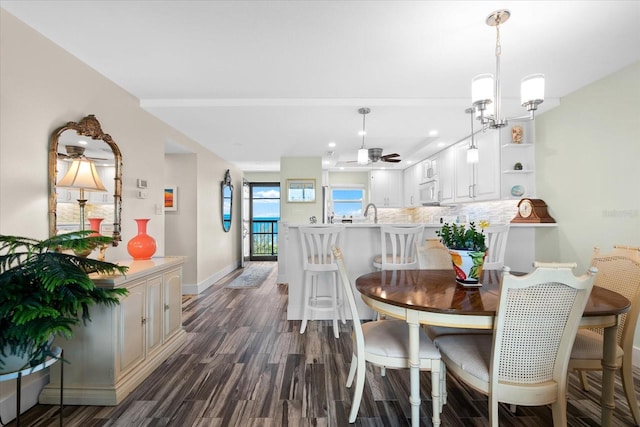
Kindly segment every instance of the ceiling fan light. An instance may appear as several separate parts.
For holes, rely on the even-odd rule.
[[[365,165],[368,164],[369,159],[368,158],[368,149],[364,148],[362,148],[358,150],[357,159],[357,163],[361,165]]]

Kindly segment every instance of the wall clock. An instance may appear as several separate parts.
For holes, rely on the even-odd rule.
[[[524,198],[519,201],[517,215],[510,221],[513,223],[555,223],[555,220],[548,214],[546,203],[541,199],[534,199]]]

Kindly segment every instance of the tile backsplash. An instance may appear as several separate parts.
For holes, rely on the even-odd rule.
[[[439,223],[441,218],[446,222],[477,222],[481,220],[485,220],[495,224],[509,222],[516,215],[518,200],[470,203],[453,206],[434,206],[411,208],[378,208],[378,223]]]

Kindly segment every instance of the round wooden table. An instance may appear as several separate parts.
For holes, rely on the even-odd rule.
[[[419,385],[418,329],[420,324],[485,329],[492,329],[498,300],[501,271],[497,270],[484,271],[481,281],[482,287],[464,287],[456,283],[453,270],[388,270],[365,274],[356,279],[356,286],[366,304],[376,311],[391,317],[405,320],[408,324],[410,336],[410,353],[412,424],[415,427],[419,426],[419,408],[420,404]],[[610,426],[614,407],[613,391],[615,370],[616,339],[618,316],[630,310],[630,303],[628,299],[617,293],[594,285],[581,322],[581,327],[598,327],[604,329],[603,380],[601,403],[602,409],[601,426]]]

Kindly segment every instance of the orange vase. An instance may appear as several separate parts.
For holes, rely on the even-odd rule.
[[[138,227],[138,234],[129,241],[127,245],[127,250],[134,260],[149,260],[156,251],[156,243],[155,239],[147,234],[147,224],[150,219],[135,219]]]
[[[100,235],[100,230],[101,222],[102,222],[104,218],[88,218],[88,220],[90,224],[90,230],[94,230],[94,233],[90,234],[91,237]]]

